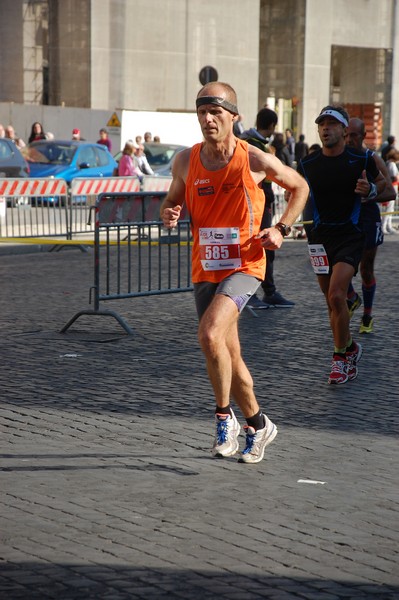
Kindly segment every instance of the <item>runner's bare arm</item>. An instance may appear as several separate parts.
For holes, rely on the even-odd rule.
[[[263,152],[252,146],[249,146],[249,154],[250,166],[254,179],[259,183],[266,177],[272,180],[285,189],[290,193],[286,208],[280,220],[285,225],[292,226],[303,210],[308,198],[309,188],[304,178],[292,168],[286,166],[277,158],[271,154]],[[280,247],[283,239],[280,231],[273,227],[260,231],[258,237],[262,238],[262,244],[265,248],[272,249]]]
[[[173,178],[167,195],[161,205],[160,211],[160,215],[166,228],[172,228],[177,225],[185,198],[185,182],[188,170],[190,152],[190,148],[179,153],[175,159],[172,168],[172,176]]]

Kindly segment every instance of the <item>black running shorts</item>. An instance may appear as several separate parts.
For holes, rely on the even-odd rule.
[[[366,237],[366,249],[371,249],[383,244],[383,238],[380,209],[376,203],[369,203],[362,205],[361,214],[361,225]]]
[[[310,231],[309,240],[309,244],[323,244],[326,251],[330,268],[329,274],[331,274],[331,270],[334,265],[340,262],[344,262],[353,266],[356,275],[365,245],[365,233],[358,231],[352,232],[349,234],[345,232],[322,232],[317,229]]]

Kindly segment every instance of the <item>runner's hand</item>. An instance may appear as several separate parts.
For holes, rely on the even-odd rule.
[[[261,230],[257,236],[255,236],[256,239],[260,239],[261,245],[266,249],[273,250],[277,249],[281,247],[283,241],[283,237],[279,230],[274,227]]]
[[[163,225],[168,228],[172,228],[176,227],[179,219],[182,208],[183,207],[179,205],[174,206],[176,207],[170,208],[165,208],[162,215]]]
[[[361,177],[357,180],[357,184],[355,188],[355,192],[361,196],[363,197],[367,197],[370,191],[370,183],[367,178],[366,170],[363,170]]]

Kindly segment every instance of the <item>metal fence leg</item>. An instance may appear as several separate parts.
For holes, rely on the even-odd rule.
[[[69,328],[80,316],[85,315],[91,315],[110,316],[116,319],[121,326],[126,332],[129,335],[133,335],[133,331],[122,318],[119,314],[114,311],[110,310],[82,310],[75,314],[60,331],[60,333],[65,333]]]
[[[73,248],[80,249],[82,252],[87,253],[91,247],[86,245],[81,244],[77,241],[76,244],[67,244],[69,245],[63,244],[58,244],[51,247],[48,251],[51,252],[59,252],[64,248]]]
[[[259,317],[259,313],[258,315],[255,310],[251,307],[247,305],[244,308],[254,317]]]

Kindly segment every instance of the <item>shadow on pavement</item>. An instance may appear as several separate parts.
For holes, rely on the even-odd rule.
[[[385,600],[397,600],[399,592],[398,587],[363,584],[344,578],[341,582],[324,579],[288,578],[263,575],[249,571],[245,574],[239,573],[232,568],[230,573],[223,575],[214,571],[191,570],[177,571],[171,568],[152,568],[119,565],[114,555],[108,565],[105,550],[102,564],[95,565],[70,563],[66,564],[32,563],[17,564],[13,563],[3,563],[0,567],[0,589],[8,600],[50,598],[74,600],[103,599],[123,600],[167,598],[171,599],[194,600],[242,598],[253,600],[262,598],[292,600],[301,598],[321,600],[335,598],[347,598]],[[140,563],[145,562],[147,556],[143,553]],[[149,554],[147,562],[152,563],[152,558]],[[25,588],[25,581],[30,583]],[[34,589],[31,583],[34,579]]]

